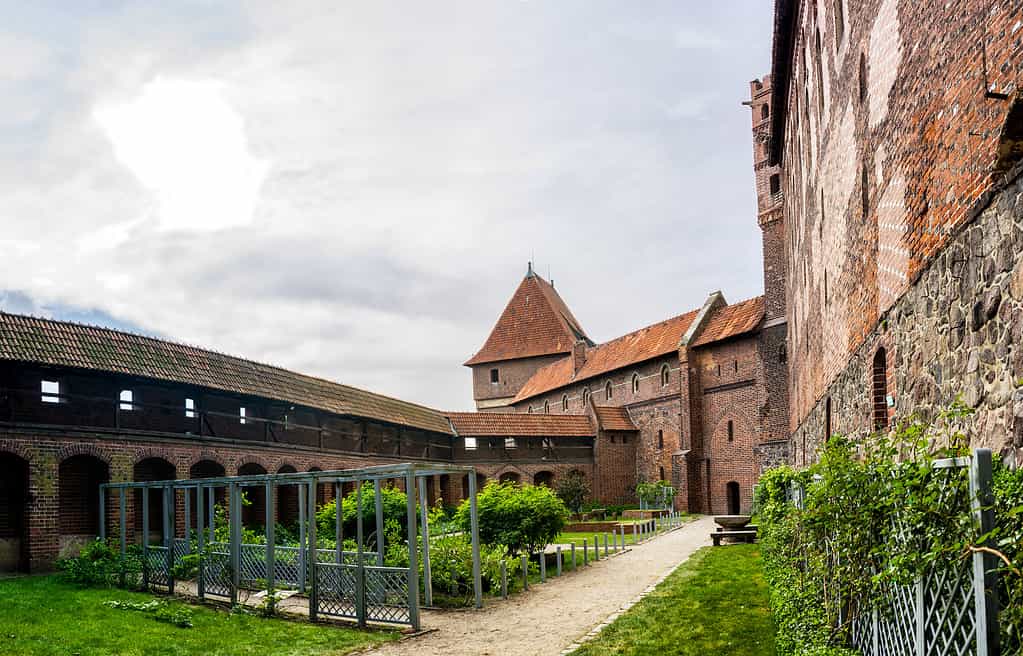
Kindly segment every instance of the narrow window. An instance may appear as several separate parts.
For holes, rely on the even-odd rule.
[[[667,386],[669,382],[670,378],[670,367],[666,364],[661,367],[661,373],[660,377],[662,386]]]
[[[185,414],[185,418],[193,418],[196,416],[195,411],[195,403],[194,399],[190,398],[185,398],[184,402]]]
[[[874,357],[873,366],[872,385],[874,425],[875,430],[882,430],[888,427],[888,401],[886,352],[883,347],[878,349]]]
[[[664,445],[663,430],[658,430],[658,447],[659,449],[663,449]]]
[[[612,399],[613,393],[613,386],[611,381],[607,381],[605,385],[605,399],[608,400]]]
[[[665,481],[665,471],[663,466],[659,467],[659,480],[663,481],[664,479]]]
[[[245,407],[239,407],[239,423],[243,425],[247,423],[247,412]]]
[[[119,395],[119,410],[124,411],[131,411],[135,410],[133,390],[122,390]]]
[[[632,390],[633,394],[638,394],[639,390],[640,378],[638,373],[634,373],[632,377]]]
[[[870,202],[868,184],[868,172],[866,163],[865,162],[861,164],[861,200],[862,218],[865,222],[869,213],[869,204]]]
[[[771,196],[776,195],[780,192],[780,174],[772,174],[769,178],[769,187]]]
[[[470,451],[477,449],[477,441],[475,437],[464,437],[464,446],[465,450]]]
[[[734,426],[733,421],[729,420],[727,423],[727,438],[728,442],[734,442]]]
[[[567,412],[568,410],[569,404],[569,400],[567,394],[565,394],[562,398],[562,407],[563,411]]]
[[[549,414],[550,412],[550,408],[549,401],[545,400],[544,403],[544,414]]]
[[[859,99],[861,103],[865,103],[867,96],[867,67],[864,53],[861,52],[859,62]]]
[[[490,370],[490,383],[499,383],[499,370],[495,368]]]
[[[504,440],[505,449],[513,449],[517,448],[516,438],[512,437],[506,437]]]
[[[761,117],[762,119],[766,119],[769,117],[770,113],[769,104],[765,104],[762,106],[761,111]]]
[[[46,403],[61,403],[61,389],[59,381],[41,380],[41,402]]]

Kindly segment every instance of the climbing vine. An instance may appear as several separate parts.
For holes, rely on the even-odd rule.
[[[912,418],[890,433],[857,440],[835,435],[821,450],[817,464],[799,472],[785,466],[766,472],[758,485],[756,503],[767,577],[771,587],[773,609],[778,627],[778,654],[841,653],[849,644],[853,619],[872,610],[872,603],[886,586],[910,584],[928,569],[958,566],[978,549],[987,549],[999,562],[1003,654],[1020,650],[1020,628],[1023,624],[1023,578],[1020,574],[1023,547],[1023,473],[1004,467],[996,458],[993,491],[996,521],[994,531],[982,535],[972,513],[967,467],[935,467],[935,460],[969,455],[967,431],[972,411],[956,402],[928,423]]]

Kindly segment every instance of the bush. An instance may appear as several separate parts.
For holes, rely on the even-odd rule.
[[[584,474],[576,470],[572,470],[564,476],[558,478],[556,482],[555,488],[557,496],[572,513],[579,513],[582,509],[584,504],[590,495],[590,489]]]
[[[522,485],[490,482],[477,496],[480,542],[490,545],[502,545],[513,555],[523,551],[534,553],[544,548],[553,541],[563,528],[568,518],[568,511],[563,502],[546,486]],[[460,506],[456,514],[456,518],[463,531],[468,532],[470,528],[469,500],[465,500]]]
[[[83,586],[113,586],[119,584],[123,569],[126,583],[130,585],[138,585],[141,580],[142,567],[141,550],[135,545],[131,545],[127,548],[123,568],[119,554],[119,550],[98,539],[85,545],[77,557],[58,560],[56,566],[65,580]]]

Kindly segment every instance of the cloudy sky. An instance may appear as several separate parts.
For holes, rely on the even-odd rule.
[[[771,2],[544,0],[321,2],[102,2],[98,0],[26,3],[2,1],[0,15],[0,308],[118,327],[196,344],[452,410],[471,407],[469,371],[460,364],[479,347],[533,258],[540,273],[550,276],[593,340],[602,341],[696,307],[716,288],[733,302],[762,292],[752,176],[748,82],[769,68]]]

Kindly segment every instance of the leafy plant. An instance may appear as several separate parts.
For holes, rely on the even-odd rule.
[[[589,485],[584,474],[575,469],[558,478],[555,485],[556,494],[572,513],[579,513],[591,493]]]
[[[545,486],[537,486],[490,482],[477,496],[480,541],[485,544],[502,545],[513,555],[523,551],[535,553],[552,543],[564,526],[568,518],[568,511],[561,499]],[[470,507],[467,499],[461,505],[455,515],[464,532],[470,531]]]

